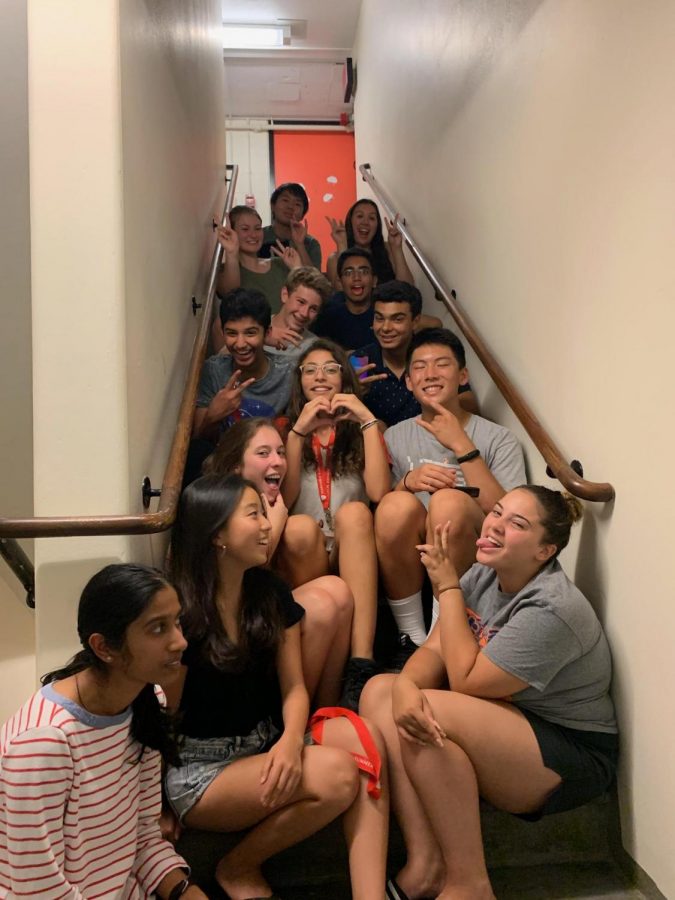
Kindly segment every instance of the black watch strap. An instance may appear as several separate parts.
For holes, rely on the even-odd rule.
[[[188,878],[185,879],[177,883],[172,889],[168,897],[168,900],[177,900],[186,892],[190,885]]]
[[[470,451],[462,456],[457,458],[457,463],[462,464],[470,461],[480,456],[480,449],[474,449]]]

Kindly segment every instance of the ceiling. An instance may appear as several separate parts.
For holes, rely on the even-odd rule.
[[[347,56],[351,57],[361,5],[361,0],[238,0],[222,0],[223,21],[231,23],[291,23],[291,47],[265,50],[224,50],[227,116],[274,118],[300,120],[337,120],[342,112],[351,112],[351,105],[344,103],[343,67]]]

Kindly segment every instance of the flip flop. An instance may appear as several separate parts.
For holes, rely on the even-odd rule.
[[[386,889],[386,894],[387,900],[409,900],[408,896],[398,884],[394,878],[390,878],[387,882]]]

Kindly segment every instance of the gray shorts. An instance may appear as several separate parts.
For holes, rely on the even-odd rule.
[[[186,737],[182,739],[180,755],[183,764],[178,768],[170,766],[165,777],[165,789],[167,798],[179,821],[182,825],[185,816],[201,797],[214,779],[223,769],[237,760],[265,752],[277,741],[280,732],[269,718],[260,722],[251,733],[243,737],[237,736],[202,739]]]

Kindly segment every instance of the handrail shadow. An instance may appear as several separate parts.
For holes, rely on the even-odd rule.
[[[172,444],[162,482],[158,511],[134,515],[117,515],[15,518],[0,518],[0,538],[14,539],[22,538],[133,534],[151,534],[168,529],[175,519],[190,438],[200,374],[208,343],[218,270],[222,256],[222,247],[217,242],[212,258],[200,325],[195,339]],[[232,206],[238,173],[238,165],[226,165],[226,181],[228,185],[222,219],[223,223]]]
[[[408,229],[404,217],[400,216],[398,226],[411,252],[434,289],[437,297],[447,308],[504,398],[527,432],[546,463],[551,477],[555,477],[570,493],[582,499],[597,502],[606,502],[614,499],[615,492],[612,484],[589,481],[582,476],[581,465],[575,460],[568,463],[550,435],[541,424],[525,399],[508,377],[457,300],[455,291],[449,290],[422,252]],[[372,173],[370,163],[358,166],[362,176],[391,218],[398,212],[385,190],[377,181]]]

